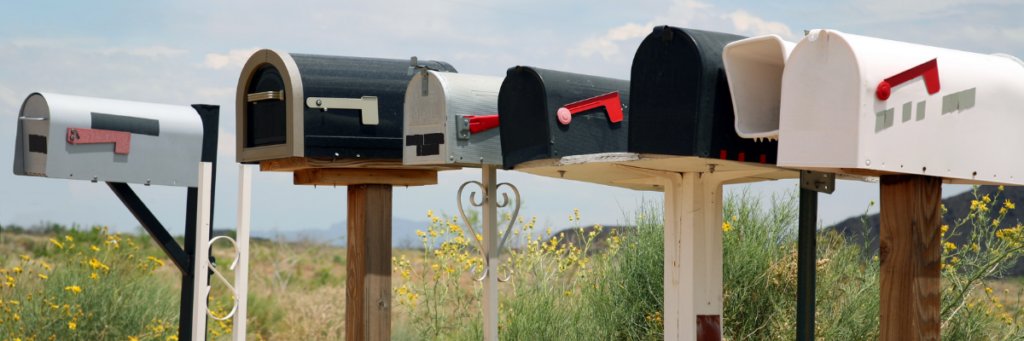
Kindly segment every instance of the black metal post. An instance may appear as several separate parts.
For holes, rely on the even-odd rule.
[[[201,162],[212,162],[211,196],[210,207],[211,232],[212,236],[214,210],[217,163],[217,149],[219,130],[219,106],[211,105],[193,105],[199,114],[203,122],[204,130]],[[190,262],[188,274],[182,276],[179,323],[179,341],[192,341],[191,336],[193,317],[192,312],[194,307],[192,299],[195,291],[193,274],[194,264]],[[196,219],[198,212],[198,188],[189,187],[187,191],[187,199],[184,250],[188,257],[194,261],[196,251],[195,246],[197,232]],[[206,325],[200,327],[205,331]]]
[[[815,341],[815,335],[816,261],[816,239],[818,191],[801,188],[800,193],[798,244],[797,313],[797,337],[797,341]]]

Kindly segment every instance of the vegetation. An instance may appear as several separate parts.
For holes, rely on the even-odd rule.
[[[30,229],[6,227],[0,237],[0,341],[55,340],[175,340],[177,323],[180,275],[146,235],[110,234],[102,226],[86,229],[43,223]],[[660,203],[650,201],[629,215],[629,227],[579,227],[579,211],[569,217],[572,228],[560,234],[536,225],[535,220],[518,219],[512,223],[511,249],[502,255],[497,277],[510,279],[500,285],[499,333],[502,340],[661,340],[663,329],[663,231]],[[1024,251],[1024,226],[1005,222],[1016,205],[1000,197],[1001,191],[975,191],[967,215],[943,227],[942,324],[943,340],[1024,340],[1024,284],[1004,277]],[[724,337],[729,340],[795,339],[796,252],[796,195],[792,192],[765,201],[745,190],[728,194],[724,203],[723,241],[724,249]],[[468,228],[457,219],[429,214],[431,224],[417,234],[423,244],[420,250],[394,250],[394,339],[451,340],[479,340],[482,334],[481,285],[471,278],[480,276],[483,263]],[[277,241],[252,241],[248,327],[249,340],[339,340],[344,338],[345,250],[318,243]],[[830,229],[821,229],[818,237],[817,336],[826,340],[873,340],[878,338],[879,261],[868,236],[851,237]],[[234,304],[227,290],[214,279],[211,305],[219,317]],[[228,340],[231,325],[209,320],[210,340]],[[222,270],[233,258],[233,248],[219,244],[212,249]]]

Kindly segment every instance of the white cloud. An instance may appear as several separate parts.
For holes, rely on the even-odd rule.
[[[186,54],[190,51],[182,49],[175,49],[164,46],[152,46],[150,47],[122,48],[109,48],[101,50],[104,55],[108,55],[118,53],[125,53],[134,56],[154,57],[167,56],[173,56]]]
[[[218,144],[218,148],[217,155],[220,157],[229,157],[234,158],[236,151],[236,136],[234,131],[229,131],[222,128],[219,129]],[[225,111],[220,113],[224,115]],[[233,114],[232,112],[227,114]]]
[[[587,37],[569,54],[589,57],[595,54],[600,54],[606,61],[620,56],[623,49],[621,45],[625,42],[644,37],[650,33],[655,26],[662,25],[669,25],[681,27],[698,27],[702,29],[719,30],[756,35],[777,34],[792,41],[793,35],[790,28],[783,23],[767,21],[742,10],[727,14],[719,14],[711,4],[689,0],[675,0],[664,15],[657,16],[651,21],[645,24],[630,23],[610,29],[604,35]]]
[[[757,36],[764,35],[775,34],[788,39],[792,39],[793,35],[791,29],[786,25],[780,22],[772,22],[766,21],[743,10],[739,10],[721,17],[731,20],[737,31],[745,33],[750,33]]]
[[[203,65],[205,67],[219,70],[229,66],[239,68],[243,66],[250,56],[261,48],[252,48],[250,49],[245,49],[231,50],[228,54],[222,55],[223,54],[207,53]]]

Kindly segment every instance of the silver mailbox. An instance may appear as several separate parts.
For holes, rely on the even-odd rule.
[[[405,103],[403,165],[450,165],[461,166],[502,165],[502,160],[497,112],[498,94],[504,78],[430,71],[423,71],[413,78],[406,91]]]
[[[23,103],[18,119],[13,174],[54,178],[191,187],[196,187],[198,180],[198,164],[201,158],[204,128],[196,107],[168,105],[43,93],[32,93]]]

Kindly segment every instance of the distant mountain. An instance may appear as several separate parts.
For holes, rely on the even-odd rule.
[[[866,236],[870,242],[868,252],[873,254],[878,252],[880,218],[877,213],[866,217],[866,229],[861,217],[853,217],[827,228],[841,233],[851,242],[863,245]],[[971,202],[975,198],[972,190],[961,194],[947,198],[941,201],[949,211],[943,216],[942,225],[952,225],[955,220],[964,218],[969,213]],[[1024,204],[1024,187],[1005,187],[1004,191],[988,206],[995,210],[999,209],[1008,198],[1014,204]],[[1024,206],[1018,209],[1010,210],[1004,219],[1001,228],[1013,227],[1024,218]],[[967,243],[974,227],[967,223],[958,230],[959,235],[950,238],[950,242],[960,246]],[[980,186],[977,191],[979,197],[988,195],[993,199],[998,191],[998,186]],[[1024,276],[1024,262],[1018,262],[1007,276]]]

